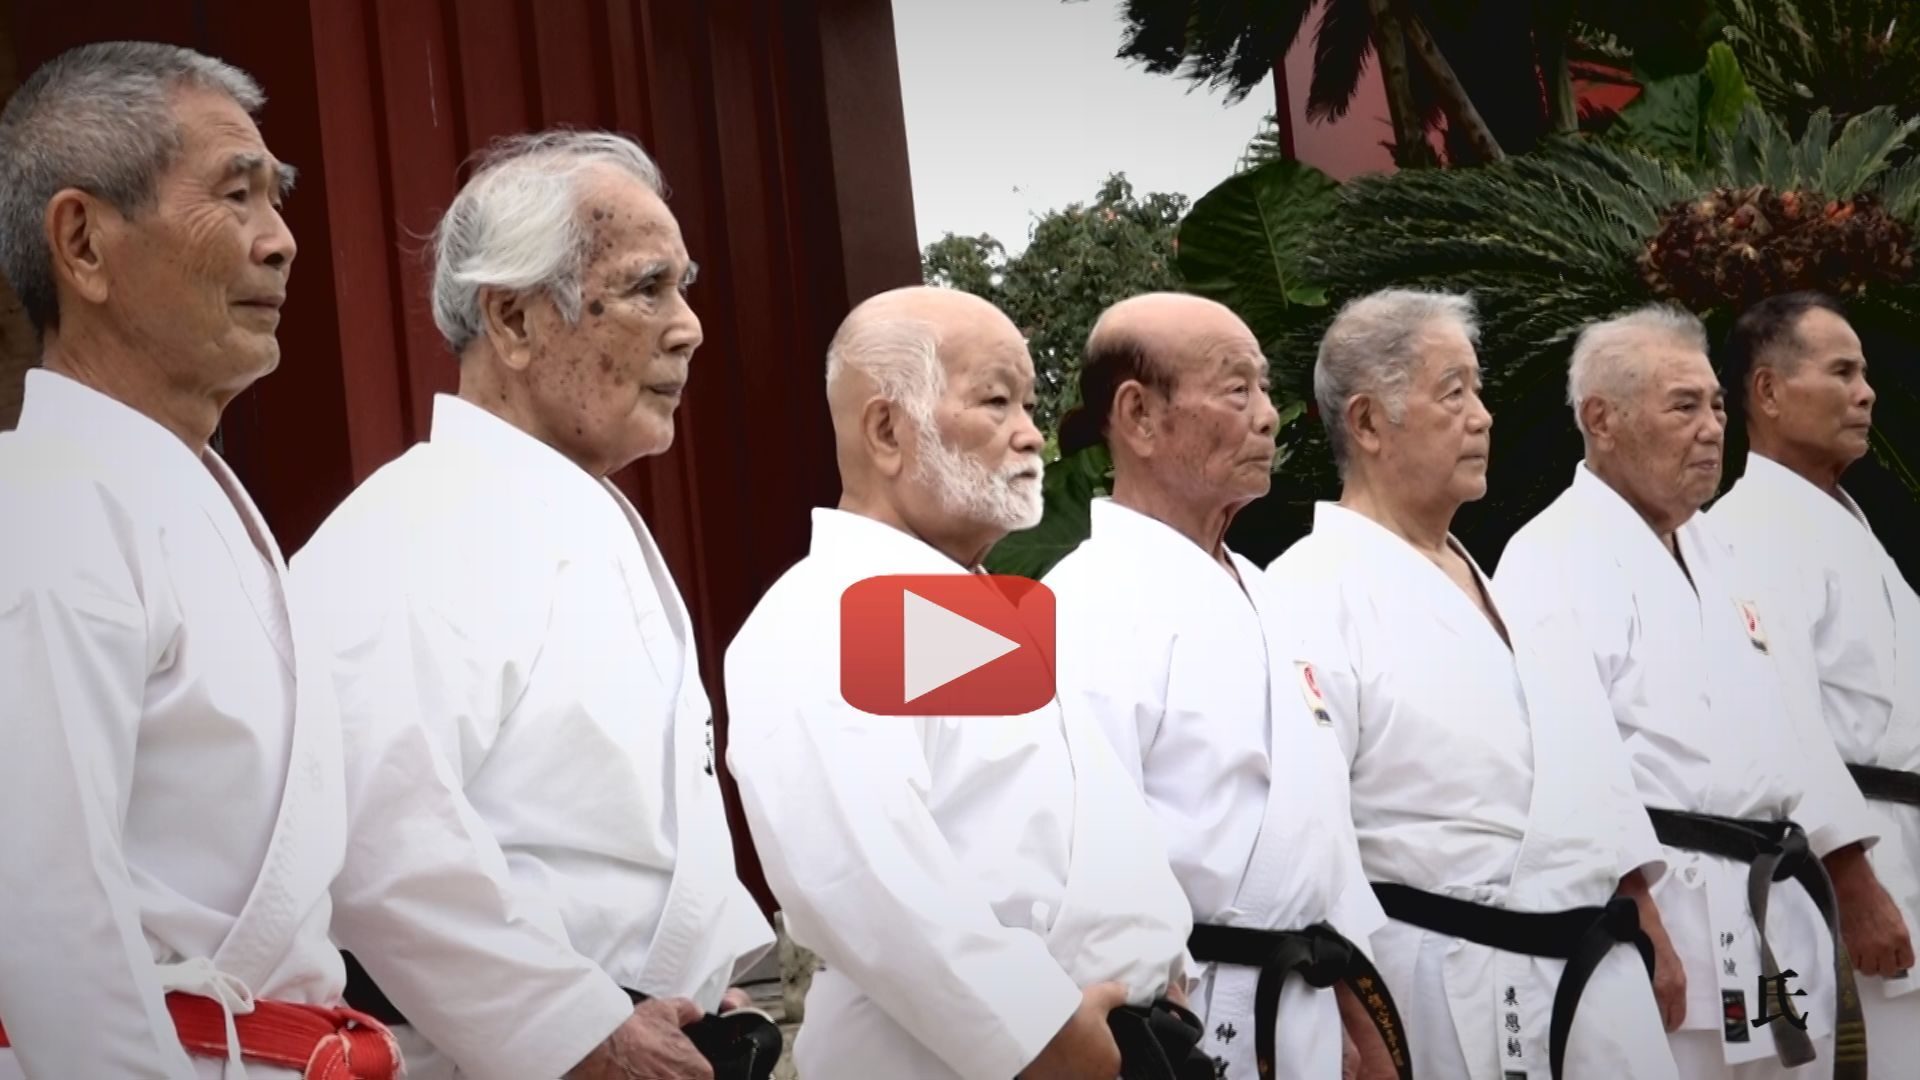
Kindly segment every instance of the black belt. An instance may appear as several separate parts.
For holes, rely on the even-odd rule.
[[[1833,941],[1836,987],[1835,1058],[1832,1076],[1837,1080],[1864,1080],[1867,1075],[1866,1031],[1850,958],[1839,931],[1835,897],[1823,864],[1812,854],[1804,831],[1792,821],[1747,820],[1653,808],[1648,809],[1657,839],[1663,844],[1749,863],[1748,903],[1759,936],[1763,974],[1779,997],[1778,1008],[1785,1025],[1774,1033],[1777,1054],[1784,1065],[1795,1066],[1813,1060],[1814,1050],[1805,1032],[1786,1018],[1794,1015],[1789,997],[1768,943],[1765,919],[1771,884],[1791,878],[1801,884],[1825,920]]]
[[[1865,797],[1871,800],[1894,802],[1912,806],[1920,806],[1920,775],[1909,771],[1866,765],[1850,765],[1846,766]]]
[[[1301,930],[1286,931],[1235,926],[1195,924],[1188,944],[1195,961],[1260,968],[1256,992],[1256,1059],[1260,1080],[1270,1080],[1275,1074],[1277,1012],[1283,985],[1287,975],[1297,972],[1312,986],[1323,989],[1344,982],[1365,1006],[1402,1080],[1410,1080],[1412,1073],[1403,1024],[1383,979],[1361,950],[1329,925],[1321,922]]]
[[[1200,1046],[1205,1030],[1198,1017],[1189,1010],[1163,998],[1149,1007],[1125,1006],[1110,1010],[1107,1022],[1122,1056],[1121,1080],[1216,1080],[1216,1069]]]
[[[1107,1021],[1123,1062],[1118,1080],[1217,1080],[1216,1067],[1199,1045],[1204,1036],[1204,1028],[1197,1016],[1187,1009],[1163,997],[1148,1006],[1123,1006],[1110,1010]]]
[[[769,1080],[783,1049],[783,1037],[777,1025],[755,1012],[740,1011],[719,1015],[709,1014],[680,1029],[713,1067],[716,1080]],[[405,1016],[387,997],[351,953],[341,953],[348,974],[344,1000],[351,1007],[391,1026],[407,1025]],[[623,988],[635,1004],[649,999],[642,992]]]
[[[1632,944],[1638,949],[1651,979],[1654,971],[1654,947],[1640,924],[1635,901],[1617,896],[1605,904],[1546,913],[1508,910],[1431,893],[1405,885],[1376,883],[1374,889],[1388,917],[1441,934],[1461,938],[1504,952],[1566,960],[1550,1013],[1549,1050],[1551,1075],[1557,1080],[1562,1076],[1566,1047],[1578,1003],[1590,978],[1608,952],[1618,944]]]

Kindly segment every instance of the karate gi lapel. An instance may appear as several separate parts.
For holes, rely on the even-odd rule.
[[[292,655],[285,657],[296,672],[294,724],[287,778],[273,833],[259,877],[229,934],[213,958],[213,966],[256,989],[266,983],[300,926],[328,901],[328,890],[346,858],[346,810],[341,737],[330,677],[323,666],[324,649],[317,642],[303,643],[303,627],[313,624],[288,608]],[[281,553],[249,500],[238,508],[263,538],[275,571],[271,579],[280,597],[287,597]],[[239,538],[249,546],[233,553],[236,558],[257,558],[250,538],[230,536],[231,528],[222,530],[230,546]]]
[[[604,484],[636,535],[639,562],[623,554],[619,568],[628,580],[628,595],[655,597],[656,609],[634,613],[652,656],[678,658],[679,664],[659,676],[674,700],[674,877],[634,990],[648,994],[686,994],[712,1012],[740,967],[752,964],[775,937],[735,875],[732,844],[714,765],[712,706],[703,687],[691,616],[645,520],[612,484]],[[687,972],[713,971],[703,986],[687,986]],[[734,966],[715,963],[721,955],[738,955]]]

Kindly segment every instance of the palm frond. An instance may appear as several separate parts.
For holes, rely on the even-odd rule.
[[[1122,10],[1126,26],[1118,57],[1141,62],[1149,73],[1174,75],[1223,90],[1229,103],[1242,99],[1272,71],[1276,60],[1292,46],[1314,4],[1314,0],[1274,0],[1253,5],[1222,0],[1126,0]]]
[[[1894,151],[1903,146],[1920,126],[1920,116],[1900,122],[1891,106],[1881,106],[1852,118],[1826,153],[1818,178],[1809,176],[1816,189],[1834,198],[1850,198],[1868,186],[1884,170]],[[1810,150],[1817,152],[1820,147],[1806,145],[1814,133],[1810,129],[1807,140],[1803,140],[1803,156]]]
[[[1911,224],[1920,225],[1920,157],[1914,157],[1904,164],[1883,174],[1878,191],[1891,214]]]
[[[1329,0],[1314,39],[1314,61],[1307,105],[1307,118],[1314,122],[1337,121],[1345,116],[1357,92],[1361,77],[1373,55],[1373,18],[1365,0]]]

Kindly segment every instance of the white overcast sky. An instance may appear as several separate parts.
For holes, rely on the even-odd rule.
[[[1228,176],[1274,102],[1271,77],[1231,108],[1222,93],[1173,76],[1156,76],[1115,56],[1121,40],[1121,0],[894,0],[893,8],[920,247],[948,233],[991,233],[1014,253],[1024,248],[1034,217],[1054,208],[1091,199],[1109,172],[1125,172],[1137,192],[1179,192],[1194,200]]]

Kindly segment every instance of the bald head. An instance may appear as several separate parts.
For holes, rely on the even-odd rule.
[[[1231,309],[1215,301],[1184,293],[1151,293],[1132,297],[1112,305],[1101,315],[1089,337],[1088,349],[1090,353],[1119,342],[1133,341],[1154,360],[1174,358],[1189,348],[1196,337],[1258,345],[1251,332]]]
[[[1278,416],[1267,394],[1267,364],[1256,337],[1232,310],[1211,300],[1185,294],[1157,293],[1132,297],[1105,310],[1090,335],[1080,374],[1081,407],[1062,425],[1061,450],[1067,454],[1104,440],[1114,456],[1116,500],[1141,512],[1221,521],[1270,487]]]
[[[1062,454],[1071,454],[1103,440],[1111,422],[1112,407],[1122,387],[1131,380],[1164,395],[1171,394],[1179,379],[1190,370],[1237,357],[1259,356],[1261,350],[1252,332],[1232,310],[1212,300],[1183,293],[1149,293],[1122,300],[1103,312],[1089,335],[1079,375],[1081,405],[1063,421],[1060,440]]]
[[[979,297],[949,289],[915,285],[875,295],[850,312],[828,348],[827,387],[843,487],[856,503],[887,502],[923,536],[943,528],[942,520],[981,523],[1005,531],[1038,523],[1041,438],[1029,414],[1034,398],[1034,370],[1023,336],[1004,313]]]

